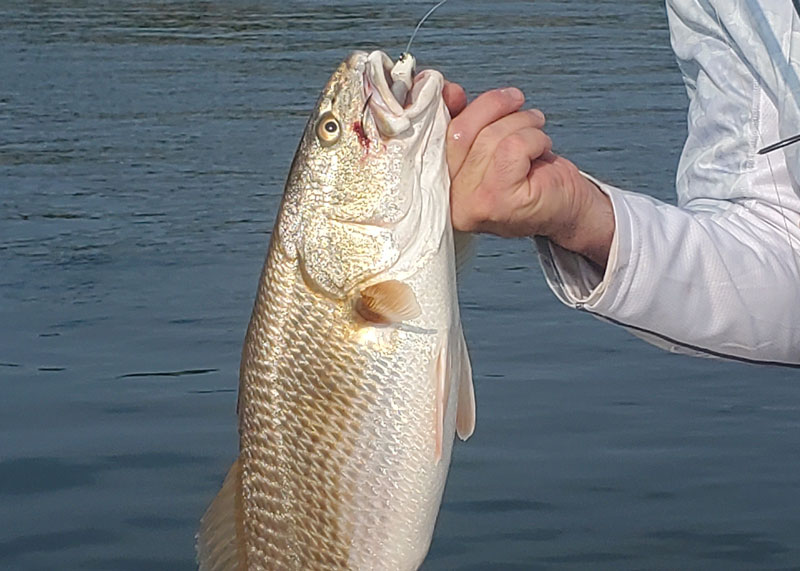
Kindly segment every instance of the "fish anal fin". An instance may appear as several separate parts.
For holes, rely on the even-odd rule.
[[[433,381],[435,398],[434,415],[434,460],[437,465],[440,461],[443,454],[444,432],[444,421],[448,403],[450,380],[450,371],[448,355],[448,345],[445,338],[440,343],[438,348],[433,369]]]
[[[434,459],[437,464],[442,459],[444,443],[445,418],[450,397],[450,392],[454,382],[458,383],[456,415],[456,432],[461,440],[466,440],[474,433],[476,422],[476,408],[472,372],[467,347],[460,327],[455,337],[451,334],[443,336],[438,343],[432,371],[435,400],[434,411]]]
[[[354,307],[357,314],[364,320],[370,323],[380,325],[388,325],[411,320],[419,316],[421,311],[415,295],[411,287],[404,283],[396,280],[387,280],[369,286],[361,290],[359,297],[355,301]]]
[[[477,246],[477,238],[473,233],[454,230],[453,235],[456,273],[460,274],[465,270],[470,261],[474,257]]]
[[[460,339],[459,361],[457,365],[459,369],[458,402],[456,416],[456,431],[460,440],[466,440],[474,433],[476,422],[476,404],[471,364],[465,340],[462,332]]]
[[[199,571],[239,571],[245,568],[241,555],[237,533],[236,515],[240,510],[239,491],[241,483],[239,460],[237,459],[230,468],[221,489],[207,510],[201,521],[196,544]]]

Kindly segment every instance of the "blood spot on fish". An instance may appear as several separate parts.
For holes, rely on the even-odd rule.
[[[369,138],[366,134],[361,121],[355,121],[352,126],[353,131],[357,134],[360,143],[363,148],[368,152],[370,148],[371,142]]]

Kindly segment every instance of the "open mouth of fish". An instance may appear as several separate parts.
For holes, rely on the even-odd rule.
[[[414,75],[410,89],[395,89],[392,71],[396,64],[383,51],[374,51],[368,55],[364,52],[358,52],[353,55],[356,70],[363,66],[364,97],[376,126],[381,135],[385,137],[393,137],[407,130],[416,119],[427,111],[429,106],[440,97],[444,79],[439,72],[432,70],[424,70]],[[399,91],[402,95],[402,101],[395,95]]]

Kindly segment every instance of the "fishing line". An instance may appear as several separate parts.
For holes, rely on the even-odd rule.
[[[410,49],[413,41],[417,33],[422,25],[431,14],[441,6],[449,0],[441,0],[426,13],[418,23],[412,34],[412,35],[407,45],[406,49],[404,53],[410,53]]]

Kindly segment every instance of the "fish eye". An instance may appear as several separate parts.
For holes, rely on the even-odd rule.
[[[321,144],[326,147],[334,144],[339,140],[341,133],[341,128],[338,121],[331,112],[325,112],[320,118],[317,124],[316,131],[317,136]]]

